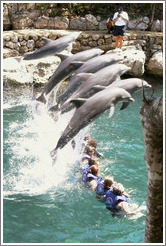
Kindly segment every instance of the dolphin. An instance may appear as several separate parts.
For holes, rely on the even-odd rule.
[[[57,104],[62,104],[76,91],[83,81],[82,78],[77,76],[80,73],[94,73],[105,67],[123,60],[123,57],[119,55],[115,54],[104,54],[99,57],[95,57],[84,63],[75,73],[72,77],[68,85],[65,90],[58,99]]]
[[[115,87],[113,88],[106,88],[87,99],[77,99],[73,100],[77,108],[73,116],[58,141],[56,147],[51,151],[51,155],[55,161],[57,153],[57,149],[62,149],[72,138],[76,136],[78,132],[89,124],[93,121],[109,108],[110,108],[110,111],[109,118],[111,118],[113,114],[115,109],[115,105],[120,101],[134,102],[134,100],[131,96],[129,92],[128,92],[122,88]]]
[[[74,107],[74,105],[70,102],[75,98],[79,98],[84,97],[82,98],[87,98],[93,95],[97,91],[92,88],[96,85],[100,85],[107,86],[109,85],[116,80],[120,78],[120,76],[131,69],[131,68],[123,64],[114,64],[109,66],[108,66],[91,75],[92,74],[90,74],[88,79],[84,81],[75,93],[61,106],[61,114],[62,114],[68,111]],[[80,76],[86,79],[89,76],[86,74],[79,74],[76,76]]]
[[[33,52],[32,52],[25,54],[24,58],[22,59],[27,60],[31,60],[38,59],[54,55],[57,53],[59,53],[68,48],[78,37],[81,33],[82,32],[74,32],[70,34],[63,37],[59,38],[55,40],[54,41],[46,38],[43,38],[45,45],[38,49]]]
[[[63,81],[74,72],[81,66],[83,65],[83,62],[85,62],[89,60],[89,59],[93,57],[98,56],[104,52],[104,51],[98,48],[95,48],[91,49],[77,53],[73,55],[69,56],[61,54],[57,54],[55,55],[59,56],[62,61],[51,77],[48,81],[44,88],[42,93],[41,96],[40,96],[36,99],[41,102],[46,103],[46,100],[45,95],[46,95],[51,92],[52,89],[58,84]]]
[[[146,88],[150,88],[153,87],[144,80],[137,78],[130,78],[128,79],[121,80],[115,81],[110,85],[106,87],[109,88],[117,87],[122,88],[129,92],[132,95],[140,89],[142,88],[142,86]],[[96,89],[96,91],[100,91],[106,88],[105,86],[96,85],[95,87],[94,85],[94,89]],[[121,110],[122,108],[123,110],[123,107],[127,106],[128,102],[127,102],[123,103]]]

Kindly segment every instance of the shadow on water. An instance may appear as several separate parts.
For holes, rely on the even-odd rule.
[[[102,203],[98,202],[94,193],[87,189],[80,180],[81,174],[79,171],[79,149],[74,151],[69,143],[61,152],[58,163],[53,168],[50,152],[55,145],[68,120],[66,116],[60,118],[56,124],[47,113],[47,108],[43,105],[36,114],[35,103],[32,96],[39,92],[40,88],[35,89],[31,87],[27,88],[19,88],[15,87],[16,93],[9,88],[4,91],[3,146],[4,150],[3,159],[4,190],[3,219],[3,238],[5,243],[144,243],[145,221],[145,216],[130,220],[126,218],[120,219],[113,218]],[[109,110],[93,122],[90,126],[79,133],[76,139],[76,146],[80,146],[82,139],[86,132],[90,132],[91,136],[97,139],[98,143],[98,150],[104,154],[104,158],[100,162],[101,173],[102,177],[110,173],[113,174],[115,180],[122,183],[127,191],[130,195],[131,202],[135,203],[140,206],[146,204],[147,190],[147,174],[146,165],[144,159],[144,143],[139,113],[140,108],[142,104],[142,94],[139,92],[134,95],[135,103],[129,105],[126,110],[119,111],[121,105],[117,105],[115,113],[111,119],[108,119]],[[162,80],[156,84],[156,78],[143,77],[154,86],[154,95],[158,97],[162,95]],[[148,97],[151,95],[151,91],[146,91]]]

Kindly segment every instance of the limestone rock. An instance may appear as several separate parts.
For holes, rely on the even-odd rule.
[[[96,18],[97,17],[92,16],[94,15],[88,14],[86,16],[85,14],[86,24],[87,30],[97,30],[98,28],[99,23],[98,22]]]
[[[7,49],[3,49],[3,58],[6,58],[15,56],[19,56],[19,52],[17,50],[9,49],[5,48]]]
[[[70,22],[69,28],[72,30],[86,30],[86,22],[85,18],[81,17],[79,18],[73,18]]]
[[[124,64],[131,68],[131,69],[127,74],[137,77],[139,77],[143,75],[144,73],[145,57],[146,59],[145,54],[142,50],[141,46],[139,45],[135,45],[137,46],[133,46],[123,47],[122,50],[118,49],[117,49],[110,51],[106,52],[109,53],[116,53],[120,55],[124,59],[120,63]]]
[[[161,52],[156,52],[149,61],[149,62],[147,66],[147,72],[150,74],[157,75],[162,77],[163,75],[163,53]]]
[[[160,20],[155,20],[155,22],[154,20],[150,29],[152,31],[156,31],[157,32],[161,31],[161,28],[162,24]]]
[[[99,30],[107,30],[107,28],[106,24],[107,20],[102,20],[104,21],[99,22]]]
[[[33,60],[29,61],[23,60],[22,57],[12,57],[4,59],[3,66],[3,80],[8,83],[24,84],[25,83],[37,83],[41,84],[42,83],[46,83],[48,80],[52,75],[59,64],[60,63],[60,59],[59,58],[54,56],[55,57],[49,57],[37,60]]]

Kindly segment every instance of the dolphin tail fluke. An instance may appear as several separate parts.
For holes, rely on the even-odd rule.
[[[36,100],[41,102],[45,104],[46,104],[47,101],[46,100],[45,96],[43,94],[36,99]]]
[[[60,105],[58,104],[55,105],[49,108],[49,111],[53,112],[61,110],[60,109]]]
[[[52,166],[54,166],[56,162],[57,156],[57,149],[53,149],[50,153],[52,160]]]

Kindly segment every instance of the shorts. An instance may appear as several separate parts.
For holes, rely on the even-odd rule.
[[[115,24],[114,31],[113,35],[116,36],[124,36],[125,35],[126,27],[125,25],[121,26],[116,26]]]

